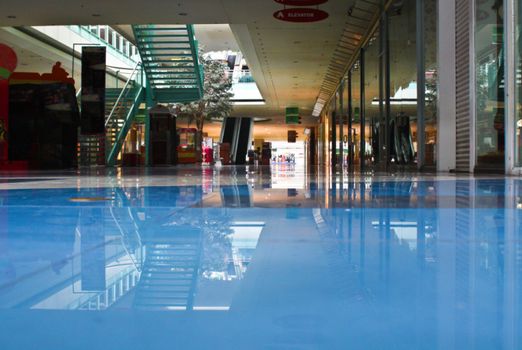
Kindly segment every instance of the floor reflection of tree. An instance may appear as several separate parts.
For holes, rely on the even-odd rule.
[[[204,278],[215,278],[212,276],[226,274],[228,262],[232,259],[232,251],[231,236],[233,232],[231,228],[231,216],[223,209],[199,209],[188,213],[188,210],[183,210],[173,215],[169,224],[175,226],[189,226],[197,229],[202,233],[200,251],[199,275]]]

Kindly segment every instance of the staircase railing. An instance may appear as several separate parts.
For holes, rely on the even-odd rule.
[[[129,86],[130,85],[135,83],[135,75],[140,71],[139,69],[141,66],[141,62],[140,62],[135,65],[135,66],[131,72],[128,79],[125,84],[114,105],[112,108],[110,113],[105,122],[105,127],[109,126],[109,122],[113,119],[115,114],[118,109],[118,106],[125,100],[128,95],[130,91]]]
[[[114,143],[110,144],[109,153],[107,157],[107,165],[112,166],[115,164],[117,156],[119,153],[124,140],[129,129],[130,128],[131,120],[136,114],[140,104],[144,99],[144,94],[145,88],[140,86],[138,91],[132,101],[131,106],[125,115],[124,120],[122,127],[118,131]]]
[[[200,79],[198,79],[197,84],[200,98],[204,97],[203,96],[204,74],[202,67],[200,66],[199,57],[199,47],[198,42],[195,38],[195,34],[194,32],[193,25],[187,25],[187,30],[189,37],[189,42],[191,49],[195,69],[198,74]]]
[[[137,112],[144,96],[142,63],[137,63],[130,73],[128,78],[112,107],[110,112],[105,121],[106,137],[106,163],[109,167],[115,165],[118,154],[132,122],[132,119]]]

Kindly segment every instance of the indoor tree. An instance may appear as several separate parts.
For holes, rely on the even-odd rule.
[[[214,120],[222,120],[230,115],[233,108],[231,100],[233,94],[231,93],[232,83],[231,77],[227,74],[228,66],[224,63],[220,61],[212,59],[200,53],[199,58],[199,62],[204,72],[204,78],[203,95],[202,99],[193,102],[176,104],[170,107],[177,117],[187,118],[189,126],[194,123],[198,132],[196,138],[196,147],[198,156],[198,160],[201,160],[201,145],[204,125],[205,121]]]

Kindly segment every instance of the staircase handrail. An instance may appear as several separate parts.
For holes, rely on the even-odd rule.
[[[126,245],[125,240],[126,235],[122,227],[119,223],[114,213],[114,208],[111,207],[110,210],[111,215],[114,220],[114,222],[118,229],[121,237],[121,241],[123,249],[130,259],[135,268],[138,272],[141,272],[141,267],[138,263],[135,258],[131,253]]]
[[[199,93],[199,97],[202,98],[203,96],[204,75],[203,68],[200,64],[199,59],[199,49],[198,44],[196,39],[195,41],[195,35],[193,25],[189,24],[187,27],[187,31],[189,38],[189,44],[191,48],[193,61],[194,61],[194,66],[195,72],[199,73],[199,80],[197,80],[198,91]]]
[[[119,145],[123,138],[124,137],[125,127],[123,127],[117,132],[115,141],[111,148],[110,152],[107,158],[107,163],[112,164],[119,151]],[[127,112],[125,116],[125,122],[124,124],[128,122],[130,117],[132,117],[136,110],[139,106],[139,102],[143,99],[144,91],[144,87],[140,86],[138,91],[135,96],[133,102],[132,100],[132,105]]]
[[[110,113],[105,122],[106,129],[108,125],[121,101],[124,96],[128,93],[127,88],[133,79],[133,78],[135,74],[138,70],[141,65],[141,62],[138,62],[135,66],[130,75],[118,97],[112,108]]]

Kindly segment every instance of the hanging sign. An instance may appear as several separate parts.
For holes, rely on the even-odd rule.
[[[277,3],[288,6],[314,6],[323,4],[329,1],[327,0],[273,0]]]
[[[327,12],[318,9],[306,8],[290,8],[281,10],[275,12],[273,16],[277,19],[283,21],[300,23],[304,23],[315,22],[324,20],[330,16]]]

